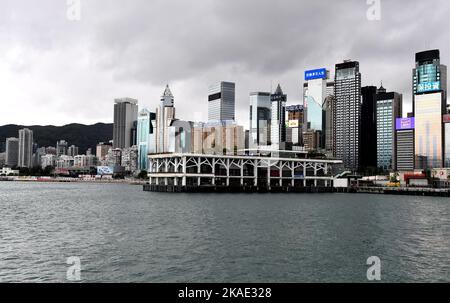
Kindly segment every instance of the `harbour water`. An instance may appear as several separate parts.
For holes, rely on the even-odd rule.
[[[367,259],[373,255],[381,258],[382,282],[450,282],[450,198],[353,194],[176,194],[143,192],[142,187],[123,184],[33,183],[0,182],[0,282],[66,282],[67,258],[74,256],[81,259],[81,282],[367,282]]]

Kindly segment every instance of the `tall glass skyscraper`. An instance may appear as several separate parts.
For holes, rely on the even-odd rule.
[[[31,168],[33,163],[32,164],[33,144],[33,131],[29,129],[22,129],[20,130],[19,131],[19,147],[18,166],[24,168]]]
[[[448,114],[443,117],[444,122],[445,142],[445,161],[444,165],[446,168],[450,168],[450,114]]]
[[[359,71],[359,62],[355,61],[344,61],[344,63],[336,64],[335,85],[335,90],[334,122],[334,142],[333,151],[335,157],[342,160],[346,170],[356,171],[359,169],[360,153],[361,105],[361,75]]]
[[[120,99],[116,99],[114,106],[114,115],[113,138],[113,148],[126,148],[130,147],[133,143],[133,129],[135,128],[135,124],[137,120],[138,110],[138,101],[134,99],[128,98],[124,98]]]
[[[384,170],[397,170],[396,161],[396,119],[402,117],[402,95],[395,92],[382,92],[377,94],[376,98],[375,109],[376,131],[377,168]]]
[[[139,112],[138,119],[137,135],[138,155],[138,170],[148,170],[148,153],[156,153],[156,146],[155,137],[152,120],[153,122],[156,118],[156,114],[151,112],[147,109],[143,109]]]
[[[220,82],[209,87],[208,106],[208,121],[235,121],[235,83],[229,82]]]
[[[271,115],[272,113],[271,122],[271,143],[275,148],[279,149],[282,144],[286,142],[286,111],[285,111],[287,99],[287,95],[284,94],[279,83],[276,90],[270,97],[271,103]]]
[[[439,50],[430,50],[422,52],[416,54],[416,66],[413,70],[413,107],[415,118],[415,145],[416,169],[442,168],[444,163],[444,149],[445,139],[443,134],[444,128],[442,117],[446,112],[447,84],[447,66],[440,64],[440,55]]]
[[[325,98],[329,95],[327,87],[327,81],[329,78],[329,72],[325,69],[319,69],[317,70],[311,70],[305,72],[305,79],[306,83],[304,85],[304,107],[306,115],[307,121],[306,128],[314,130],[324,132],[324,114],[323,110]]]
[[[270,145],[270,135],[271,113],[271,106],[270,93],[266,92],[255,92],[250,94],[250,134],[249,143],[250,147],[263,146]]]

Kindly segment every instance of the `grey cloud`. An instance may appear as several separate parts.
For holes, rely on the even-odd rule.
[[[291,102],[301,102],[302,73],[306,69],[324,66],[332,70],[336,63],[349,58],[360,61],[364,85],[379,85],[381,79],[386,88],[403,93],[408,104],[411,90],[411,72],[414,62],[414,52],[429,48],[440,48],[443,64],[450,62],[449,32],[445,21],[450,9],[449,1],[405,1],[382,0],[382,20],[370,22],[366,18],[367,5],[365,0],[330,1],[268,0],[198,0],[194,1],[176,0],[132,0],[128,1],[82,0],[82,19],[78,22],[69,22],[66,18],[66,1],[46,0],[36,3],[23,0],[3,0],[0,15],[0,60],[4,60],[14,47],[20,48],[25,56],[34,59],[7,63],[14,65],[4,76],[13,79],[15,73],[26,74],[30,86],[38,85],[42,79],[55,84],[54,97],[47,102],[58,105],[49,110],[48,123],[57,115],[84,120],[110,119],[112,98],[128,94],[132,97],[137,97],[147,106],[154,108],[166,82],[173,83],[179,117],[193,120],[192,107],[206,112],[206,92],[208,84],[217,80],[228,80],[237,82],[238,118],[243,125],[247,123],[248,92],[256,90],[270,90],[270,83],[281,82]],[[48,98],[51,93],[38,97],[32,95],[39,89],[30,89],[30,96],[20,95],[32,106],[35,99]],[[93,99],[96,105],[94,112],[89,105]],[[21,123],[25,123],[17,112],[15,118]],[[17,95],[14,91],[10,91],[11,97]]]

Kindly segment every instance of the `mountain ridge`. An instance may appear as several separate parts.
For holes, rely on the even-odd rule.
[[[95,146],[100,142],[108,142],[112,140],[113,130],[113,124],[101,122],[89,125],[77,123],[71,123],[63,126],[45,125],[32,125],[30,126],[11,124],[0,126],[0,152],[4,152],[6,138],[13,137],[18,137],[18,131],[23,128],[28,128],[34,131],[34,141],[41,147],[56,146],[56,142],[60,140],[64,140],[68,142],[69,146],[72,145],[79,146],[79,153],[85,153],[88,148],[92,148],[92,150],[95,154]]]

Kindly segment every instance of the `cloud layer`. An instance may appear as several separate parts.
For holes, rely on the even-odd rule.
[[[382,80],[386,89],[404,93],[405,112],[410,110],[411,98],[411,70],[414,64],[414,52],[439,47],[443,64],[450,63],[450,39],[445,17],[449,15],[450,5],[447,1],[404,1],[381,0],[381,21],[369,21],[366,16],[368,6],[364,0],[330,1],[270,0],[195,0],[131,0],[126,2],[115,0],[81,0],[81,21],[70,21],[67,17],[67,3],[63,0],[0,0],[0,80],[2,112],[0,124],[51,124],[112,122],[112,99],[127,96],[137,98],[143,107],[155,108],[166,83],[170,83],[175,97],[178,118],[200,120],[207,118],[207,89],[209,84],[221,80],[234,81],[237,85],[237,118],[242,125],[248,124],[248,96],[250,91],[268,91],[279,82],[287,93],[289,103],[301,103],[303,70],[311,68],[326,67],[333,71],[335,64],[345,59],[359,60],[364,85],[379,85]]]

